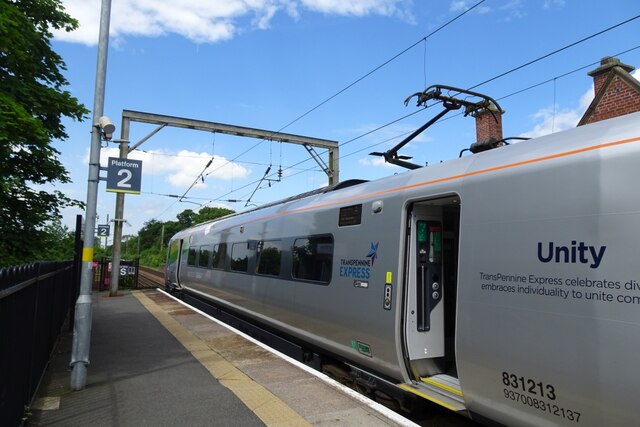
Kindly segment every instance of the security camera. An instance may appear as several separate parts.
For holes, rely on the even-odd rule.
[[[101,116],[99,119],[98,126],[103,134],[104,138],[108,140],[111,140],[116,128],[115,126],[107,116]]]

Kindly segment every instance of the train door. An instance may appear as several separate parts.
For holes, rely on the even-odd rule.
[[[403,321],[404,356],[411,382],[401,386],[419,395],[454,410],[465,410],[457,376],[455,357],[455,331],[457,284],[457,264],[459,233],[460,199],[456,196],[414,203],[410,207],[407,217],[407,239],[405,249],[405,285]]]
[[[166,265],[165,276],[166,288],[171,291],[179,287],[179,274],[183,244],[183,238],[170,241],[169,245]]]

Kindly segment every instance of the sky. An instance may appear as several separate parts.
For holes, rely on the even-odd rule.
[[[469,88],[592,35],[640,14],[638,0],[485,0],[475,7],[479,0],[171,0],[112,0],[110,35],[104,113],[115,123],[118,138],[123,109],[257,128],[337,141],[340,145],[340,179],[377,179],[405,171],[367,153],[386,150],[441,111],[437,104],[422,111],[414,103],[404,106],[405,98],[434,84]],[[126,195],[124,235],[134,235],[148,220],[171,221],[185,209],[199,210],[202,206],[223,207],[240,211],[327,185],[327,176],[302,146],[222,134],[165,127],[128,156],[142,161],[141,195]],[[616,56],[624,63],[640,68],[640,19],[636,19],[472,89],[496,99],[504,111],[503,122],[504,135],[534,137],[575,127],[593,96],[593,80],[587,75],[604,56]],[[93,107],[100,9],[100,0],[61,0],[65,8],[80,24],[76,32],[55,32],[52,44],[67,65],[68,90],[89,109]],[[475,140],[475,119],[453,112],[399,151],[421,165],[454,159]],[[83,122],[64,120],[69,139],[54,143],[73,183],[54,186],[73,198],[86,202],[91,124],[91,115]],[[106,224],[114,217],[115,195],[99,185],[96,224]],[[132,122],[129,138],[133,146],[158,126]],[[108,157],[118,157],[118,143],[103,142],[101,165],[106,166]],[[63,209],[63,224],[73,229],[78,208]],[[325,149],[316,150],[327,161]],[[269,179],[261,181],[270,165]]]

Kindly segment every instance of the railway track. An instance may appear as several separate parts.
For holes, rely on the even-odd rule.
[[[138,283],[138,288],[164,288],[165,282],[164,275],[164,271],[159,270],[147,267],[139,266]]]

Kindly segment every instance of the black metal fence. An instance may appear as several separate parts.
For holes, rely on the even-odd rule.
[[[68,315],[72,318],[72,312],[78,292],[77,270],[71,260],[61,262],[44,262],[9,268],[0,270],[0,426],[15,426],[20,424],[25,412],[25,407],[29,405],[36,391],[64,322]]]

